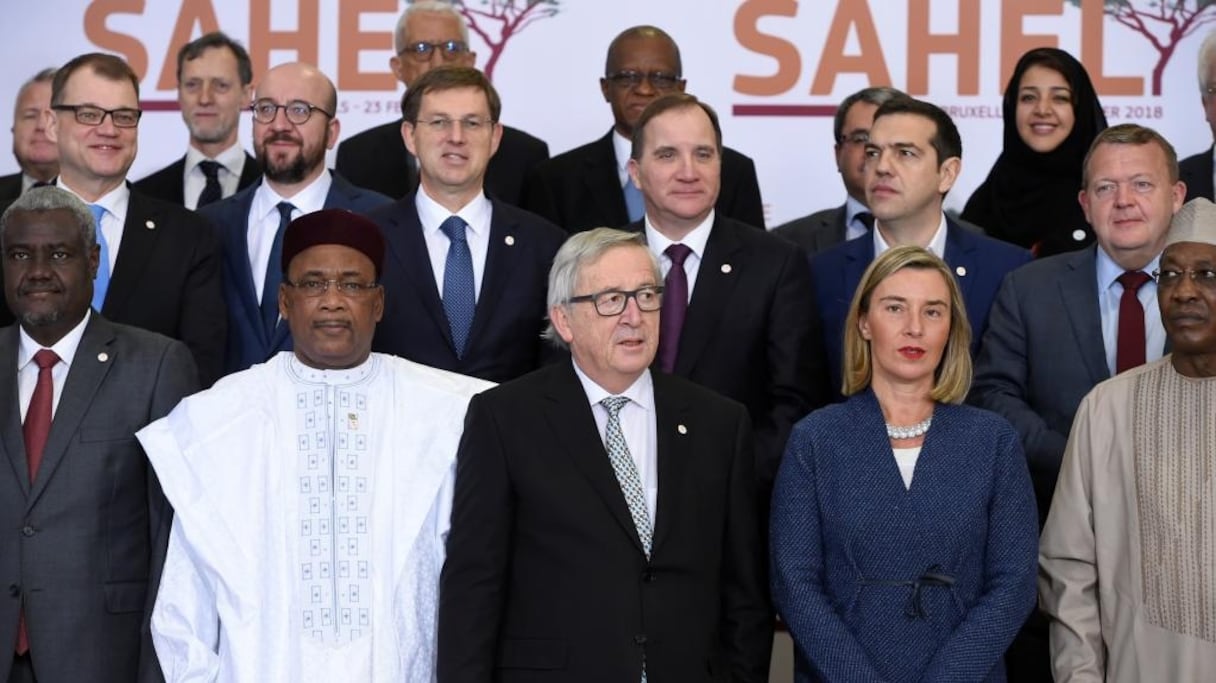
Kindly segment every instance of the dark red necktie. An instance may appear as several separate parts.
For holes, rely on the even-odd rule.
[[[1144,309],[1137,297],[1138,290],[1152,278],[1142,271],[1128,271],[1116,278],[1123,287],[1123,292],[1120,298],[1117,332],[1116,355],[1116,374],[1144,364],[1146,360],[1146,334]]]
[[[662,304],[659,349],[660,369],[668,374],[674,371],[682,328],[685,320],[689,294],[687,275],[684,268],[684,263],[692,251],[688,246],[681,244],[671,244],[664,252],[670,259],[672,264],[665,279]]]
[[[37,380],[27,411],[23,429],[29,475],[31,486],[37,475],[52,422],[53,386],[52,369],[61,359],[50,349],[42,349],[34,355],[33,361],[39,369]],[[17,655],[24,655],[30,648],[22,609],[20,616],[16,650]]]

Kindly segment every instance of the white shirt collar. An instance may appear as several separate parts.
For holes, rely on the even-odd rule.
[[[628,177],[628,162],[631,157],[632,149],[632,143],[630,139],[626,138],[617,131],[614,126],[612,134],[612,139],[613,145],[621,187],[623,187]]]
[[[240,176],[245,162],[245,152],[238,141],[211,160],[218,162],[234,176]],[[187,149],[185,160],[185,173],[189,174],[196,168],[201,161],[210,159],[191,144]]]
[[[277,212],[277,205],[281,202],[289,202],[302,214],[311,213],[322,209],[332,183],[332,175],[327,169],[311,183],[289,199],[281,197],[270,185],[264,176],[255,193],[251,209],[251,216],[259,220],[264,220],[272,214]]]
[[[612,394],[598,384],[582,371],[577,362],[572,359],[573,367],[591,406],[594,406],[607,397],[616,395],[623,396],[647,410],[653,410],[653,381],[649,369],[645,369],[639,377],[624,391],[619,394]]]
[[[927,250],[940,258],[945,259],[945,250],[947,238],[947,221],[944,213],[942,213],[938,228],[926,247]],[[876,227],[872,232],[874,243],[874,253],[875,257],[885,252],[890,247],[882,236],[881,232],[877,227],[877,222]]]
[[[379,360],[376,354],[372,354],[362,363],[354,367],[341,369],[324,369],[310,367],[304,363],[292,352],[288,367],[292,376],[303,383],[333,385],[350,385],[363,381],[372,375],[379,366]]]
[[[91,310],[85,312],[85,314],[80,322],[50,347],[65,365],[70,367],[91,315]],[[19,326],[19,346],[17,360],[17,371],[20,372],[32,361],[35,354],[44,347],[27,334],[24,328]]]
[[[63,183],[62,176],[56,180],[56,186],[75,195],[88,205],[100,205],[121,222],[125,220],[130,195],[130,191],[125,181],[121,183],[114,189],[99,198],[94,202],[88,201]]]
[[[1110,289],[1116,283],[1118,278],[1125,272],[1124,268],[1116,263],[1099,245],[1096,249],[1096,272],[1099,291],[1103,292]],[[1141,270],[1145,273],[1151,275],[1159,266],[1161,254],[1159,253]]]
[[[678,242],[689,247],[694,255],[699,259],[703,258],[707,243],[715,218],[715,211],[711,209],[707,217],[691,231]],[[653,226],[648,214],[644,219],[646,240],[653,253],[659,256],[663,255],[668,246],[674,243]]]
[[[463,219],[473,233],[480,236],[483,232],[488,230],[491,221],[492,205],[483,192],[479,192],[474,198],[454,214],[434,200],[420,187],[415,197],[415,204],[424,233],[430,232],[435,233],[439,232],[441,224],[452,215],[456,215]]]

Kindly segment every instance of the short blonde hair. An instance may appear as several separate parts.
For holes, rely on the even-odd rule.
[[[854,296],[845,322],[844,343],[843,394],[849,396],[862,391],[870,385],[872,378],[872,359],[870,342],[862,337],[859,326],[861,316],[869,312],[872,294],[879,284],[895,273],[906,268],[935,271],[942,275],[950,294],[950,329],[943,356],[935,372],[935,383],[930,395],[933,400],[945,403],[961,403],[970,387],[972,376],[972,365],[970,355],[971,329],[961,291],[948,265],[934,254],[921,247],[906,245],[889,249],[873,261],[864,273]]]

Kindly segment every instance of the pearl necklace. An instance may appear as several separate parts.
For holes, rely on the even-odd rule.
[[[899,440],[916,438],[926,434],[931,425],[933,417],[932,414],[924,420],[913,425],[905,426],[897,426],[889,423],[885,423],[888,437],[892,440]]]

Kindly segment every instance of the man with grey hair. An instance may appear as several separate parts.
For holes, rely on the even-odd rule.
[[[11,467],[0,467],[0,526],[11,531],[0,540],[0,581],[11,588],[0,607],[0,642],[13,644],[12,654],[0,657],[0,682],[97,681],[103,683],[162,681],[148,634],[149,616],[169,536],[171,511],[134,433],[169,412],[180,399],[196,390],[199,377],[187,346],[158,334],[110,322],[89,307],[100,256],[90,209],[72,193],[53,187],[39,187],[25,193],[0,216],[5,299],[19,323],[0,329],[0,367],[6,380],[0,392],[0,452]]]
[[[1210,146],[1203,151],[1180,161],[1179,165],[1182,179],[1186,186],[1186,200],[1202,197],[1212,200],[1216,198],[1214,186],[1216,147]],[[1198,52],[1198,83],[1200,97],[1206,120],[1215,138],[1216,136],[1216,31],[1212,31],[1203,41]]]
[[[14,199],[36,184],[49,184],[58,173],[58,149],[56,144],[48,138],[46,131],[47,121],[42,113],[50,109],[52,83],[56,69],[49,68],[41,71],[24,83],[18,91],[11,130],[13,137],[13,154],[20,168],[18,173],[0,177],[0,201]]]
[[[459,10],[446,0],[419,0],[409,4],[398,20],[394,33],[394,55],[390,60],[390,66],[395,76],[407,89],[426,72],[439,65],[475,66],[476,53],[471,50],[467,25]],[[371,189],[393,198],[403,198],[419,185],[418,162],[406,148],[404,125],[415,123],[398,119],[362,132],[343,142],[337,150],[336,169],[357,185]],[[509,126],[503,126],[500,146],[486,169],[485,188],[488,195],[509,204],[520,205],[524,180],[535,166],[549,157],[548,145],[544,141]]]
[[[876,109],[886,101],[907,95],[897,89],[886,87],[867,87],[848,96],[838,106],[833,122],[834,147],[836,166],[846,189],[846,202],[839,207],[824,209],[781,225],[773,230],[775,234],[795,243],[809,254],[814,254],[838,243],[867,234],[873,228],[874,218],[866,204],[864,166],[866,145]]]
[[[1055,494],[1040,545],[1040,604],[1050,618],[1053,673],[1056,681],[1209,681],[1216,666],[1216,500],[1212,469],[1216,442],[1211,413],[1216,402],[1216,205],[1201,197],[1185,204],[1172,219],[1158,269],[1152,273],[1157,283],[1156,296],[1171,352],[1161,359],[1119,374],[1095,387],[1081,402],[1066,448]]]
[[[656,260],[638,235],[602,228],[573,235],[558,252],[549,275],[550,336],[569,348],[572,361],[555,363],[477,396],[471,401],[460,449],[447,555],[440,582],[438,683],[482,682],[540,670],[560,681],[767,681],[773,622],[769,606],[755,511],[750,422],[744,407],[684,379],[649,370],[657,348],[663,283]]]

